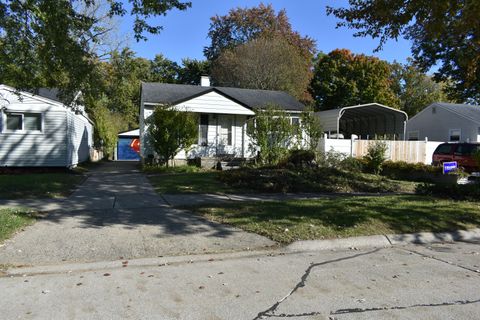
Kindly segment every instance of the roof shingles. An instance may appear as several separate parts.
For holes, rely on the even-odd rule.
[[[157,83],[142,83],[142,99],[144,102],[164,104],[176,104],[207,93],[213,91],[215,91],[251,109],[256,108],[263,108],[270,104],[274,104],[279,106],[286,110],[293,111],[303,111],[304,105],[286,92],[265,90],[246,89],[225,87],[207,87],[188,85]]]

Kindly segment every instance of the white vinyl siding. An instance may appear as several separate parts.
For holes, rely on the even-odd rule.
[[[407,124],[407,131],[419,131],[419,140],[423,140],[427,137],[429,141],[439,141],[446,142],[451,141],[451,129],[461,129],[461,134],[460,141],[463,142],[468,141],[472,142],[479,141],[480,135],[478,132],[479,123],[467,118],[463,117],[440,106],[431,105],[410,119]],[[436,109],[435,113],[431,112],[434,107]]]
[[[67,111],[68,127],[68,163],[71,165],[77,165],[77,164],[88,160],[90,155],[90,150],[93,146],[92,135],[93,128],[91,124],[82,116],[78,115],[71,111]]]
[[[0,136],[0,166],[67,166],[66,122],[66,114],[65,110],[52,110],[45,113],[43,122],[44,122],[42,134],[37,134],[30,132],[3,132]]]
[[[252,115],[255,113],[253,111],[221,95],[216,92],[210,92],[205,94],[187,101],[181,103],[175,106],[181,110],[185,110],[189,112],[201,113],[220,114],[225,114]]]
[[[13,93],[13,89],[4,86],[0,86],[0,95],[9,102],[0,101],[0,107],[1,127],[0,134],[0,166],[21,167],[66,167],[73,164],[69,161],[69,140],[67,128],[69,121],[67,118],[67,112],[69,112],[76,118],[86,122],[90,128],[88,134],[89,147],[93,144],[92,137],[92,126],[83,116],[77,115],[70,111],[66,107],[59,103],[45,101],[45,99],[33,97],[29,94],[20,93],[22,98],[20,100],[18,95]],[[6,114],[10,113],[28,115],[32,114],[41,115],[41,131],[35,130],[23,130],[10,132],[5,128]],[[31,119],[22,124],[23,129],[29,129],[38,128],[38,118],[31,116]],[[82,154],[79,159],[85,159],[86,148],[82,150]],[[72,136],[70,139],[76,140]],[[90,149],[87,153],[89,156]]]

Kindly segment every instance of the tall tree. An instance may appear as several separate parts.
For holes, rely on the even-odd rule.
[[[65,100],[71,101],[76,93],[89,79],[94,72],[97,55],[92,49],[102,36],[110,30],[105,29],[98,16],[90,14],[88,8],[93,6],[101,0],[56,0],[52,1],[36,0],[23,1],[19,0],[0,0],[0,82],[7,83],[22,88],[34,88],[42,86],[55,87],[62,89]],[[173,0],[160,0],[156,1],[136,0],[129,0],[128,11],[126,5],[122,1],[108,0],[109,16],[122,16],[128,13],[134,17],[133,33],[137,40],[146,39],[145,33],[160,33],[161,26],[149,24],[148,18],[163,15],[171,9],[185,10],[191,4]]]
[[[150,63],[150,74],[147,81],[157,82],[168,83],[177,83],[180,71],[180,67],[177,63],[166,58],[161,54],[157,54],[154,59]]]
[[[206,60],[205,61],[194,59],[184,58],[186,59],[182,59],[182,65],[180,69],[179,68],[178,82],[182,84],[199,85],[200,83],[201,76],[210,74],[210,62]]]
[[[138,110],[140,103],[140,87],[141,81],[145,81],[149,79],[150,75],[150,61],[143,58],[135,57],[135,53],[126,47],[120,52],[116,51],[112,53],[110,62],[103,64],[105,84],[103,91],[107,98],[106,106],[108,110],[117,113],[122,114],[129,128],[133,128],[138,127]]]
[[[314,67],[314,73],[310,90],[318,108],[324,110],[365,103],[375,102],[387,105],[395,108],[399,108],[399,101],[392,88],[391,68],[388,62],[379,59],[375,57],[368,56],[361,54],[354,54],[348,50],[344,49],[338,49],[326,54],[320,53],[317,57]]]
[[[406,112],[411,117],[418,113],[433,102],[448,101],[447,97],[443,90],[445,84],[435,82],[431,77],[421,72],[415,64],[411,60],[406,64],[393,63],[392,67],[393,71],[393,89],[400,101],[400,109]]]
[[[222,16],[217,15],[211,18],[211,23],[208,36],[211,40],[211,44],[204,49],[204,53],[208,60],[213,61],[221,54],[224,49],[231,49],[256,38],[277,35],[283,36],[291,45],[295,46],[306,59],[310,59],[316,53],[315,41],[308,37],[302,37],[298,32],[293,31],[285,10],[281,10],[277,15],[271,5],[264,5],[262,2],[258,7],[246,8],[238,8],[230,10],[229,14]]]
[[[413,56],[423,72],[440,63],[440,67],[435,74],[435,78],[449,83],[449,94],[452,98],[480,103],[480,25],[478,17],[480,16],[480,2],[476,0],[424,0],[408,1],[386,0],[349,0],[350,8],[337,8],[327,7],[327,12],[343,20],[336,25],[343,26],[359,30],[355,36],[380,38],[379,50],[389,38],[397,39],[400,35],[412,41],[412,48]]]
[[[307,90],[311,75],[306,62],[296,49],[291,45],[281,36],[277,36],[273,38],[258,38],[229,50],[225,50],[212,64],[212,78],[215,84],[219,85],[244,88],[271,90],[280,90],[288,92],[299,99],[305,101],[311,100]]]

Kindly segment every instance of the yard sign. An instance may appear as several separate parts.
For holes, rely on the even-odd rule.
[[[457,170],[458,166],[457,162],[455,161],[451,161],[453,162],[444,162],[443,165],[443,174],[446,174],[453,171]]]

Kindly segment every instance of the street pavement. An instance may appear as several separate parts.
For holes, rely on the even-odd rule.
[[[0,279],[0,307],[3,319],[281,319],[480,319],[480,266],[479,244],[457,242],[452,244],[433,244],[429,246],[414,246],[318,251],[288,253],[280,250],[212,255],[200,255],[139,260],[119,260],[115,262],[12,269]]]

